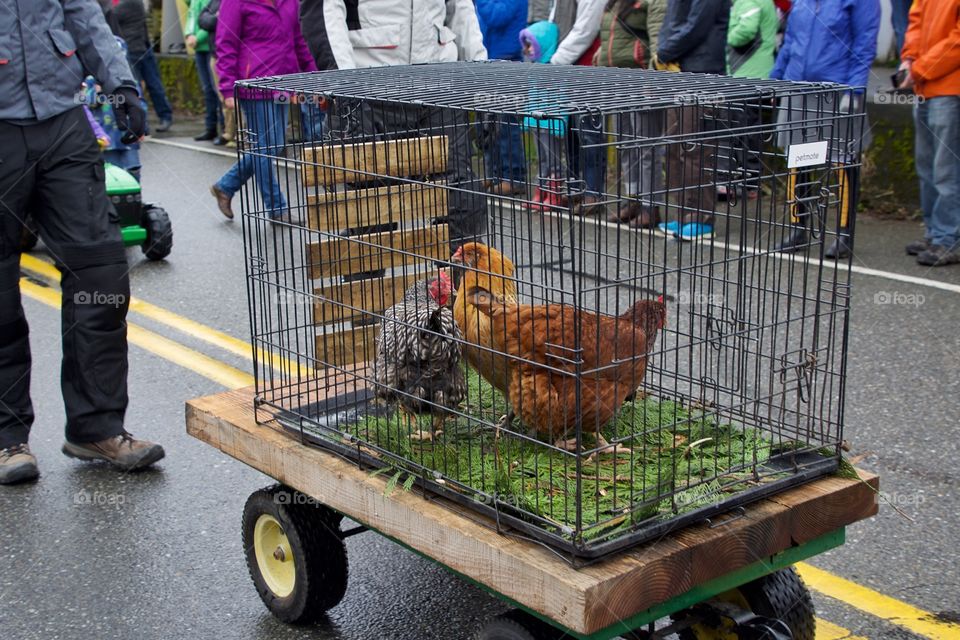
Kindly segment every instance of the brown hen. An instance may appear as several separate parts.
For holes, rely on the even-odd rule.
[[[600,430],[641,383],[645,373],[648,354],[666,320],[666,307],[662,300],[640,300],[618,317],[593,313],[562,304],[529,305],[504,300],[482,286],[475,286],[466,292],[466,298],[479,313],[489,318],[491,335],[498,337],[503,350],[511,356],[508,360],[509,380],[507,392],[512,409],[526,425],[542,435],[559,439],[554,446],[576,451],[576,438],[564,439],[578,424],[577,397],[577,363],[581,372],[579,422],[583,429],[596,431],[597,447],[608,446]]]

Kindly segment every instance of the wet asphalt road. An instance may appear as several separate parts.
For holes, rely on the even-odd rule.
[[[290,638],[333,639],[470,638],[487,618],[506,608],[497,600],[373,533],[349,539],[351,582],[345,599],[322,624],[302,629],[277,623],[263,608],[247,574],[240,542],[240,514],[248,493],[270,483],[269,479],[185,435],[182,405],[187,398],[222,391],[216,383],[133,346],[131,351],[129,430],[164,443],[168,457],[150,471],[128,476],[61,456],[63,411],[59,393],[59,313],[27,297],[34,355],[33,392],[38,418],[30,441],[44,474],[38,483],[0,489],[0,639],[64,638]],[[956,444],[960,425],[960,294],[874,276],[854,275],[846,435],[865,468],[880,473],[883,490],[912,521],[884,505],[876,518],[849,528],[847,545],[813,560],[813,564],[929,611],[955,617],[960,609],[960,567],[955,546],[960,517]],[[133,295],[244,340],[248,334],[240,224],[223,221],[206,189],[231,164],[228,159],[148,143],[143,151],[145,198],[161,203],[173,216],[175,249],[168,263],[144,263],[138,250],[130,249]],[[866,220],[859,223],[857,265],[960,284],[960,268],[932,271],[919,267],[902,254],[902,245],[922,232],[918,223]],[[868,638],[919,638],[839,601],[815,595],[819,616]],[[133,321],[246,371],[244,361],[140,317],[130,316]]]

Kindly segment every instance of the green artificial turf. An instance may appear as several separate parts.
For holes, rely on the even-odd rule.
[[[493,426],[508,409],[506,399],[474,371],[467,368],[468,400],[459,409],[465,416],[447,417],[442,434],[433,441],[411,438],[411,433],[430,430],[431,416],[423,415],[415,417],[396,411],[384,416],[368,415],[343,430],[396,455],[408,463],[391,460],[390,491],[402,484],[409,488],[413,475],[424,475],[415,465],[428,469],[448,487],[470,492],[456,483],[497,497],[502,506],[512,506],[541,519],[539,524],[567,538],[577,538],[577,498],[580,494],[580,533],[583,541],[612,537],[652,518],[666,518],[730,497],[733,493],[773,478],[761,468],[770,455],[771,443],[758,430],[718,421],[714,415],[667,400],[646,397],[625,403],[617,416],[601,430],[608,441],[622,438],[633,454],[603,452],[588,459],[582,455],[578,495],[577,456],[549,448],[538,441],[529,441],[501,429],[498,437]],[[587,451],[595,446],[592,432],[581,436]],[[526,434],[526,428],[516,419],[510,429]],[[753,475],[756,464],[764,477]]]

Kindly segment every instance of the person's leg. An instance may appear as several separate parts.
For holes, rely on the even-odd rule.
[[[153,51],[149,49],[141,56],[139,64],[143,80],[146,85],[155,111],[160,121],[172,121],[173,113],[168,101]]]
[[[929,242],[932,236],[932,214],[937,201],[937,192],[934,182],[934,162],[936,146],[936,139],[929,123],[930,101],[917,103],[914,107],[915,139],[915,168],[918,176],[920,188],[920,201],[925,230],[925,239]]]
[[[307,143],[317,142],[322,140],[323,134],[324,114],[316,100],[315,96],[308,96],[305,102],[300,105],[301,110],[300,119],[302,131],[302,142]]]
[[[195,62],[204,98],[205,108],[205,133],[210,134],[216,134],[218,130],[218,125],[222,120],[219,97],[213,83],[213,77],[211,71],[211,62],[210,53],[206,51],[197,51],[195,55]]]
[[[415,109],[407,114],[408,128],[426,125],[428,129],[445,133],[448,137],[448,184],[455,189],[449,192],[447,221],[449,226],[450,245],[452,252],[465,242],[473,240],[483,241],[487,220],[487,201],[472,167],[472,150],[469,136],[470,126],[466,113],[442,109]]]
[[[93,443],[122,434],[124,417],[127,406],[127,348],[125,319],[130,296],[125,249],[105,189],[103,164],[97,143],[79,107],[34,128],[28,143],[32,151],[42,155],[38,165],[34,212],[43,238],[61,272],[63,347],[61,383],[67,418],[66,437],[71,443]]]
[[[917,168],[920,175],[920,153],[929,149],[929,163],[924,163],[924,172],[920,179],[925,182],[923,199],[925,221],[931,249],[917,257],[922,264],[940,264],[945,262],[941,259],[931,261],[930,256],[925,255],[937,247],[942,247],[952,256],[960,255],[960,161],[956,155],[960,145],[960,96],[944,96],[928,99],[921,107],[925,107],[925,122],[918,123],[918,144],[921,137],[920,128],[925,129],[923,149],[917,144]]]
[[[898,59],[903,47],[905,35],[909,24],[909,13],[913,0],[891,0],[891,5],[892,9],[891,20],[895,35],[896,49]]]
[[[516,118],[503,116],[499,140],[499,146],[501,166],[501,174],[503,178],[512,182],[522,184],[526,181],[526,158],[520,126]]]
[[[242,109],[248,126],[255,137],[252,143],[255,154],[252,159],[253,174],[263,199],[265,211],[270,218],[277,218],[284,215],[286,211],[286,203],[274,165],[283,149],[289,112],[288,103],[277,103],[267,100],[247,100],[242,102]]]
[[[19,289],[20,269],[20,242],[27,204],[34,186],[33,159],[28,158],[23,128],[0,122],[0,148],[4,149],[3,160],[0,164],[0,450],[26,443],[34,417],[29,391],[30,386],[31,356],[28,338],[28,325],[22,309]]]

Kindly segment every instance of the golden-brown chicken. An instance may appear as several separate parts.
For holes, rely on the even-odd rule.
[[[496,335],[491,328],[491,321],[488,315],[479,312],[464,293],[478,286],[507,302],[516,302],[516,284],[513,280],[514,266],[512,262],[495,249],[476,242],[470,242],[459,247],[450,260],[465,267],[459,285],[453,309],[454,318],[465,339],[463,355],[469,364],[496,388],[506,395],[508,391],[509,381],[508,359],[493,352],[503,353],[503,333]],[[470,344],[479,345],[474,348]]]
[[[508,396],[512,409],[528,427],[534,428],[539,434],[559,439],[556,446],[576,451],[576,439],[563,439],[575,431],[578,421],[584,431],[595,431],[599,448],[607,445],[600,430],[641,383],[645,373],[648,354],[660,329],[665,326],[666,309],[662,300],[640,300],[618,317],[593,313],[562,304],[529,305],[503,300],[480,285],[466,290],[466,298],[480,314],[490,317],[490,334],[499,338],[505,352],[510,354]],[[577,361],[580,372],[579,413],[577,405]]]

